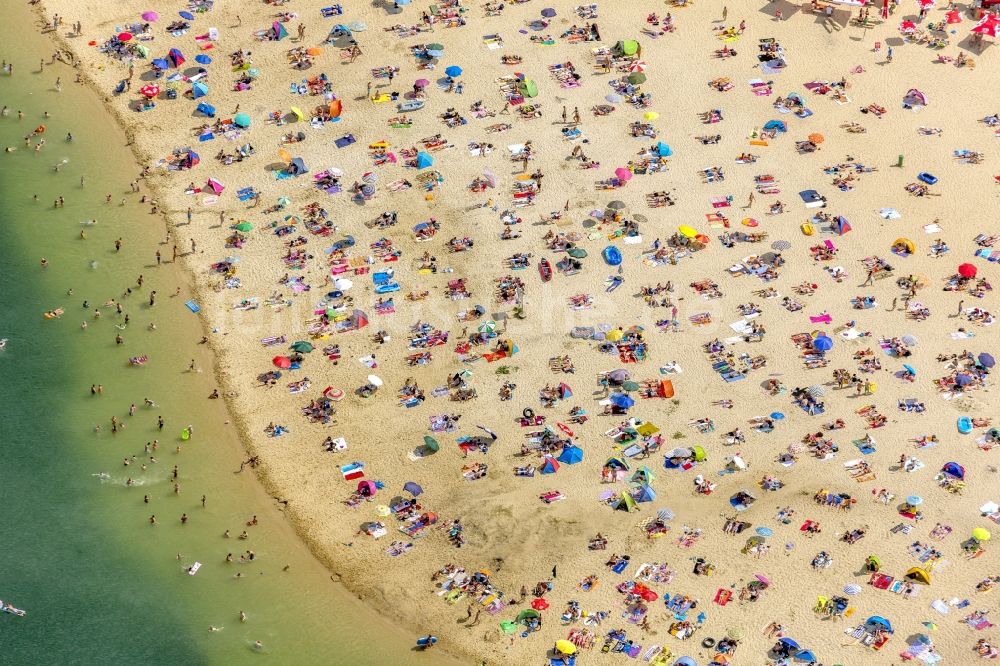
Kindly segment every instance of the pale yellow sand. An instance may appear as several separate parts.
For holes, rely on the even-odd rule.
[[[999,496],[990,457],[954,431],[956,416],[995,414],[990,390],[950,403],[938,396],[930,380],[946,373],[936,354],[998,349],[996,330],[965,323],[976,339],[953,341],[958,295],[940,290],[958,262],[973,261],[987,277],[994,267],[971,256],[973,235],[994,227],[996,159],[993,132],[977,120],[996,111],[994,49],[975,55],[975,70],[931,63],[940,52],[956,57],[959,49],[900,45],[897,28],[903,9],[877,29],[827,28],[820,17],[783,2],[784,22],[753,3],[728,3],[729,24],[748,23],[732,60],[710,57],[723,44],[711,34],[722,5],[706,3],[683,9],[657,4],[601,2],[599,23],[605,44],[638,36],[661,137],[674,151],[669,173],[635,177],[626,188],[605,193],[593,187],[651,143],[628,137],[627,125],[642,113],[622,103],[610,116],[595,118],[589,110],[611,91],[584,44],[533,45],[518,31],[547,4],[538,0],[486,18],[478,5],[467,8],[468,25],[400,40],[383,26],[417,22],[425,4],[415,3],[397,17],[365,4],[332,21],[318,18],[322,2],[289,3],[307,25],[304,47],[318,44],[334,22],[367,22],[358,37],[365,54],[349,66],[330,45],[309,71],[292,70],[284,57],[296,41],[256,42],[252,32],[269,25],[276,8],[257,3],[218,7],[178,39],[161,32],[180,5],[164,8],[151,49],[156,57],[177,45],[194,67],[194,35],[219,27],[208,97],[225,119],[239,108],[252,116],[256,156],[239,165],[220,166],[212,156],[245,140],[199,143],[189,130],[199,124],[190,101],[162,101],[148,114],[126,110],[140,84],[137,74],[132,94],[109,99],[150,165],[177,147],[194,146],[203,163],[188,173],[154,171],[150,180],[176,225],[193,206],[194,224],[175,228],[181,252],[195,239],[199,251],[183,259],[194,274],[220,359],[218,370],[244,423],[247,449],[262,456],[264,480],[286,499],[303,535],[353,590],[416,632],[436,632],[448,648],[496,663],[531,663],[568,630],[557,621],[567,599],[590,611],[611,610],[603,629],[624,626],[617,576],[602,566],[610,553],[628,553],[634,562],[669,562],[679,575],[656,591],[693,595],[708,617],[705,628],[685,644],[667,635],[669,617],[658,600],[651,607],[652,636],[629,624],[629,639],[699,656],[701,639],[737,627],[747,631],[737,663],[761,663],[771,642],[760,631],[773,619],[828,664],[894,663],[906,637],[939,623],[931,637],[950,663],[972,663],[976,638],[998,638],[957,622],[968,610],[941,616],[928,606],[933,599],[970,598],[972,609],[994,605],[976,597],[973,584],[994,571],[994,552],[967,563],[958,545],[974,526],[991,526],[975,508]],[[316,200],[357,240],[356,257],[384,233],[363,226],[384,210],[399,210],[400,225],[384,232],[402,251],[395,315],[376,316],[369,279],[360,275],[351,294],[372,320],[368,329],[317,343],[340,343],[344,359],[335,367],[315,352],[295,378],[310,377],[313,389],[302,395],[253,387],[280,347],[262,349],[258,339],[285,333],[290,341],[306,337],[304,321],[324,292],[322,250],[331,242],[311,237],[307,249],[317,257],[303,273],[314,288],[285,310],[232,311],[240,298],[270,296],[284,272],[282,243],[266,229],[262,210],[283,194],[292,197],[292,210]],[[692,493],[693,472],[664,471],[659,453],[645,462],[657,473],[657,500],[633,514],[615,513],[598,501],[602,486],[598,468],[614,450],[602,433],[619,420],[597,415],[594,375],[621,364],[567,335],[572,325],[644,325],[652,360],[629,368],[637,379],[660,377],[656,368],[672,359],[682,364],[675,401],[642,400],[633,413],[659,425],[668,436],[666,446],[701,444],[710,457],[697,471],[719,484],[708,498]],[[524,273],[526,320],[510,322],[508,336],[518,344],[515,400],[500,403],[495,396],[504,378],[482,360],[469,367],[479,399],[459,405],[437,397],[412,410],[397,406],[394,391],[411,375],[427,393],[462,368],[452,350],[464,326],[454,315],[479,302],[493,313],[492,279],[505,274],[503,258],[521,250],[535,255]],[[582,232],[587,213],[616,198],[650,220],[641,226],[645,247],[685,223],[713,237],[708,249],[674,266],[646,268],[635,245],[623,245],[625,286],[608,296],[600,283],[613,272],[599,257],[607,239],[583,240],[591,255],[581,275],[540,283],[534,264],[545,252],[540,237],[551,229]],[[455,148],[434,155],[446,183],[427,201],[419,189],[393,195],[382,185],[417,173],[397,166],[378,168],[380,192],[364,206],[313,190],[311,175],[277,182],[264,167],[277,161],[281,135],[302,130],[308,139],[288,149],[315,171],[342,168],[346,187],[372,168],[365,147],[384,138],[397,151],[439,131]],[[465,599],[453,608],[435,594],[430,574],[449,561],[473,570],[485,566],[510,597],[559,571],[542,635],[509,641],[496,628],[520,606],[464,629]],[[581,405],[594,417],[576,430],[587,459],[552,476],[512,477],[524,432],[513,421],[525,405],[538,410],[538,388],[567,381],[576,395],[545,415],[563,421],[570,406]],[[466,546],[456,551],[436,528],[403,558],[383,555],[389,541],[354,535],[410,479],[424,486],[423,507],[465,524]],[[87,45],[148,8],[145,3],[46,1],[47,12],[83,22],[83,36],[65,40],[84,61],[83,72],[108,91],[127,72]],[[825,416],[809,418],[784,395],[768,398],[759,384],[773,375],[790,387],[829,383],[832,368],[855,368],[853,352],[872,346],[883,365],[877,395],[858,399],[827,387]],[[867,586],[859,571],[866,554],[879,553],[886,572],[899,576],[918,562],[905,549],[940,520],[954,527],[932,585],[912,600]],[[406,93],[415,78],[437,79],[449,63],[464,67],[465,95],[446,94],[434,87],[412,130],[388,128],[395,107],[365,100],[370,67],[400,66],[392,88]],[[730,385],[711,373],[700,345],[730,335],[738,303],[762,304],[763,344],[737,344],[734,351],[768,355],[768,368]],[[491,197],[504,208],[518,165],[509,162],[506,145],[533,141],[545,185],[533,208],[522,209],[521,240],[500,243],[498,214],[475,206]],[[797,227],[809,217],[795,193],[814,187],[830,198],[826,212],[847,216],[855,231],[834,241],[850,278],[837,286],[806,251],[827,236],[804,237]],[[775,288],[784,296],[804,280],[821,286],[795,315],[751,293],[768,285],[750,277],[730,278],[726,267],[780,239],[792,242]],[[276,128],[263,122],[268,111],[311,110],[320,98],[290,95],[289,83],[326,71],[346,108],[342,122],[317,130],[302,122]],[[309,426],[297,410],[328,384],[353,392],[370,372],[355,359],[375,351],[385,389],[374,399],[346,398],[332,426]],[[538,83],[544,118],[524,122],[513,115],[477,120],[467,110],[474,100],[500,111],[496,77],[523,70]],[[889,304],[903,295],[890,278],[865,289],[859,259],[870,253],[890,259],[898,276],[925,275],[931,284],[916,297],[933,311],[928,322],[909,321]],[[721,533],[731,493],[754,488],[760,501],[743,518],[775,530],[771,552],[757,562],[739,552],[746,538]],[[828,369],[804,372],[788,336],[821,328],[830,332],[854,318],[874,339],[836,343]],[[704,222],[711,196],[735,196],[728,214],[736,230],[747,215],[761,220],[768,242],[725,249]],[[855,484],[841,464],[859,456],[850,441],[863,436],[864,421],[853,410],[874,402],[891,423],[875,432],[877,481]],[[841,452],[830,462],[807,457],[788,470],[773,461],[787,446],[837,416],[848,426],[832,434]],[[452,332],[449,347],[435,347],[433,364],[406,368],[406,328],[419,320]],[[879,654],[851,646],[842,629],[875,613],[893,619],[897,635]],[[924,519],[909,536],[888,534],[901,517],[870,497],[876,489],[924,496]],[[356,484],[343,481],[337,467],[356,460],[386,486],[375,502],[352,511],[341,503]],[[670,315],[635,298],[640,286],[672,280],[682,332],[661,334],[653,323]],[[579,107],[587,152],[602,168],[581,171],[559,133],[561,106]],[[878,351],[876,339],[910,333],[921,340],[912,359],[918,381],[908,386],[893,376],[901,364]],[[810,612],[818,595],[835,595],[850,581],[863,584],[849,621],[820,621]],[[408,457],[426,433],[429,415],[463,413],[458,433],[438,435],[441,453],[418,461]],[[775,582],[759,602],[720,607],[710,603],[718,587],[741,586],[759,572]],[[853,192],[839,193],[822,170],[848,155],[879,171],[861,176]],[[226,55],[248,47],[261,74],[250,92],[233,93]],[[460,459],[454,439],[482,422],[501,434],[489,454]],[[243,250],[223,250],[218,210],[257,226]],[[777,37],[790,66],[770,77],[755,67],[758,38]],[[764,216],[773,196],[758,195],[751,209],[743,211],[756,174],[775,175],[787,213]],[[748,435],[740,450],[751,470],[717,478],[729,454],[721,434],[739,425]],[[933,475],[950,459],[970,470],[963,496],[935,488]],[[637,525],[665,505],[676,513],[673,534],[647,541]],[[408,46],[438,41],[447,47],[438,71],[417,71]],[[220,204],[208,208],[181,190],[212,176],[228,186]],[[848,78],[850,102],[842,105],[804,90],[804,82]],[[678,30],[654,41],[639,34],[649,10],[672,11]],[[240,290],[223,290],[208,266],[228,255],[239,255]],[[804,121],[772,110],[772,101],[793,91],[804,95],[815,116]],[[810,496],[822,488],[859,497],[850,514],[814,506]],[[766,147],[749,147],[746,137],[772,117],[787,121],[790,130]],[[913,198],[902,188],[924,169],[940,177],[937,197]],[[561,90],[546,67],[566,60],[575,63],[584,86]],[[432,243],[414,244],[408,229],[434,215],[444,227]],[[776,411],[788,415],[769,436],[751,431],[746,419]],[[499,189],[471,196],[465,186],[487,168],[499,175]],[[707,277],[719,282],[725,298],[704,302],[687,284]],[[416,259],[426,249],[454,272],[417,276]],[[466,277],[473,299],[451,302],[442,295],[447,280]],[[923,89],[931,104],[917,114],[899,108],[910,87]],[[551,35],[578,21],[572,3],[559,0]],[[260,209],[244,211],[234,192],[251,184],[263,192]],[[691,550],[674,545],[682,524],[703,529],[706,536]],[[648,210],[644,193],[673,189],[677,206]],[[826,136],[819,152],[797,156],[793,144],[816,131]],[[950,154],[959,147],[986,152],[985,165],[958,165]],[[477,460],[491,465],[487,480],[465,482],[459,468]],[[442,244],[455,235],[475,238],[473,252],[449,256]],[[904,260],[889,253],[889,244],[902,235],[915,241],[918,253]],[[891,471],[902,453],[917,455],[927,466],[913,474]],[[551,375],[546,359],[570,353],[576,374]],[[780,493],[762,493],[755,485],[764,473],[775,473],[787,484]],[[929,409],[922,416],[896,411],[897,397],[922,399]],[[594,309],[575,313],[565,305],[568,295],[594,293]],[[570,200],[563,227],[539,226],[539,218]],[[726,182],[702,185],[696,171],[713,165],[725,168]],[[749,78],[774,80],[775,96],[755,97],[747,87]],[[346,437],[349,451],[330,455],[319,448],[326,435]],[[452,106],[470,121],[448,130],[435,117]],[[691,559],[706,556],[718,569],[711,578],[693,576]],[[854,312],[848,300],[857,294],[875,294],[879,308]],[[685,423],[709,415],[716,420],[716,432],[700,436]],[[843,531],[867,525],[870,535],[852,547],[838,540]],[[822,522],[823,533],[808,541],[796,528],[806,517]],[[485,158],[470,158],[465,145],[476,139],[497,147]],[[834,566],[816,573],[808,564],[820,549],[833,554]],[[599,530],[610,540],[608,552],[588,552],[587,539]],[[943,443],[917,452],[908,439],[936,433]],[[791,526],[773,521],[775,507],[791,505],[797,513]],[[928,247],[942,236],[953,250],[941,259],[928,258]],[[291,434],[271,440],[262,431],[272,420],[291,427]],[[724,123],[702,126],[697,113],[723,108]],[[592,572],[601,578],[596,590],[586,594],[573,586]],[[546,507],[537,495],[555,488],[568,500]],[[711,311],[714,324],[694,329],[686,317]],[[735,165],[734,156],[748,149],[762,157],[755,165]],[[720,94],[705,83],[729,75],[734,89]],[[830,311],[833,325],[810,325],[806,314]],[[881,120],[857,111],[872,102],[889,110]],[[504,49],[487,50],[482,35],[501,33]],[[350,131],[358,144],[338,151],[332,140]],[[418,305],[404,301],[404,293],[425,290],[432,296]],[[484,128],[497,121],[514,124],[507,134],[488,134]],[[867,134],[849,134],[839,127],[850,120],[867,126]],[[392,341],[377,349],[369,336],[381,327]],[[722,133],[720,145],[702,146],[694,136]],[[944,128],[944,137],[919,136],[920,125]],[[525,64],[505,68],[502,54],[521,54]],[[929,236],[921,228],[938,217],[944,233]],[[965,295],[965,304],[997,307],[991,293],[982,302]],[[903,219],[882,220],[882,207],[898,208]],[[732,411],[710,407],[724,397],[735,401]],[[894,62],[884,64],[885,44],[895,45]],[[967,18],[952,41],[962,39],[972,24]],[[612,663],[596,652],[588,660]]]

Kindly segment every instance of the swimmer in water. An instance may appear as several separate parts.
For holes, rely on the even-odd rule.
[[[257,639],[254,643],[254,649],[258,650],[258,651],[263,649],[263,645],[261,641]]]
[[[210,624],[209,631],[213,633],[217,632],[221,632],[224,628],[225,627],[219,627],[211,626]]]
[[[243,610],[239,610],[239,618],[241,623],[245,623],[247,620],[247,616]]]
[[[81,324],[81,329],[82,329],[86,330],[88,326],[87,322],[85,321],[84,320]]]

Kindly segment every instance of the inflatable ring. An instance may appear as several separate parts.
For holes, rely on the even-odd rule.
[[[527,419],[532,419],[535,415],[533,411],[530,407],[526,407],[522,412],[522,416]]]
[[[707,637],[702,641],[701,645],[706,648],[713,648],[716,644],[715,638]]]

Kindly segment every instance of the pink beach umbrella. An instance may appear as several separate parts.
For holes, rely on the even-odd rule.
[[[117,37],[120,41],[125,42],[132,40],[133,36],[130,32],[120,32]]]
[[[615,176],[620,180],[624,182],[629,181],[633,176],[632,172],[628,169],[624,167],[620,167],[615,170]]]
[[[150,22],[154,22],[158,20],[158,14],[153,11],[146,11],[141,14],[141,18],[146,21]]]
[[[422,79],[415,80],[414,84],[416,87],[422,89],[428,86],[430,82],[426,79]]]

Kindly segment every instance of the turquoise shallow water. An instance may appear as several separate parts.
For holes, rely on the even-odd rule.
[[[249,472],[235,473],[243,456],[222,403],[205,399],[214,387],[211,354],[197,343],[202,334],[198,319],[184,307],[183,276],[170,262],[158,268],[152,260],[157,247],[169,258],[162,221],[148,213],[127,185],[137,172],[121,136],[92,93],[74,84],[72,69],[56,65],[37,74],[39,57],[52,52],[52,44],[31,30],[28,12],[20,7],[7,12],[0,26],[0,57],[16,62],[14,77],[0,76],[0,103],[11,110],[0,122],[0,145],[20,147],[14,154],[0,154],[0,337],[10,340],[0,354],[0,488],[2,492],[0,598],[28,611],[24,619],[0,613],[0,663],[232,663],[260,657],[283,663],[441,663],[440,656],[421,659],[411,651],[413,637],[394,628],[337,586],[296,537],[282,514]],[[39,154],[23,147],[23,136],[44,122],[46,146]],[[113,297],[122,302],[131,320],[125,329],[113,306],[94,319],[94,307]],[[236,536],[255,513],[261,519],[246,541],[222,538],[227,528]],[[225,563],[226,552],[239,555],[250,548],[256,554],[253,563]],[[176,453],[181,428],[194,424],[195,436]],[[151,358],[144,368],[128,367],[127,358],[144,353]],[[154,464],[143,450],[144,442],[160,440]],[[122,294],[143,273],[146,285],[129,297]],[[184,568],[197,559],[204,564],[197,576],[188,576]],[[43,311],[64,307],[62,318],[44,320]],[[112,435],[110,418],[114,415],[128,427]],[[180,492],[174,494],[171,468],[178,465]],[[147,307],[149,290],[159,291],[156,306]],[[90,384],[103,384],[103,394],[91,395]],[[255,640],[264,642],[263,655],[254,654]],[[57,196],[65,197],[65,208],[52,208]],[[62,77],[63,93],[53,89],[56,76]],[[187,372],[192,356],[201,372]],[[143,407],[145,396],[156,401],[156,408]],[[160,414],[167,423],[161,432],[156,427]],[[245,610],[249,620],[241,625],[238,611]],[[123,239],[122,252],[115,252],[114,240]]]

